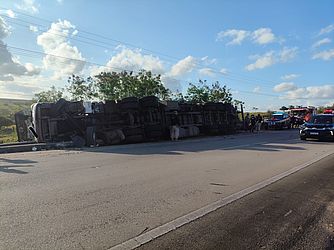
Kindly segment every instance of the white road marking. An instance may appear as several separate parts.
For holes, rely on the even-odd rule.
[[[182,226],[189,223],[210,213],[229,204],[250,194],[263,188],[288,176],[300,170],[305,168],[322,159],[334,153],[332,152],[320,156],[310,161],[293,168],[282,173],[265,180],[247,188],[219,200],[187,214],[155,228],[136,237],[130,239],[120,244],[113,246],[107,250],[113,250],[134,249],[157,238]]]

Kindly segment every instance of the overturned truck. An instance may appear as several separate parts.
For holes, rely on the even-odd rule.
[[[94,145],[110,145],[126,143],[135,143],[139,142],[160,140],[169,138],[169,129],[171,122],[171,117],[177,112],[180,125],[180,137],[188,137],[197,136],[201,134],[208,135],[215,134],[230,134],[236,132],[236,124],[238,121],[237,108],[230,104],[220,103],[192,104],[171,101],[162,102],[156,96],[148,96],[140,99],[133,97],[125,98],[119,101],[92,102],[71,102],[61,99],[55,103],[37,103],[32,105],[31,117],[23,116],[22,113],[17,113],[16,118],[18,137],[21,141],[28,140],[33,136],[37,142],[51,142],[74,141],[78,144],[89,146]],[[28,124],[28,129],[23,127]]]

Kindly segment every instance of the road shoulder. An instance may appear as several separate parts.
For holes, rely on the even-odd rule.
[[[334,181],[334,155],[331,155],[301,171],[287,177],[263,189],[245,197],[163,236],[156,239],[151,242],[140,247],[140,249],[324,249],[329,246],[329,238],[334,235]]]

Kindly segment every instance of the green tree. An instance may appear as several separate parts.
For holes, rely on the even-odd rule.
[[[78,101],[86,100],[90,100],[95,97],[97,97],[97,93],[95,92],[95,88],[93,78],[89,77],[85,79],[81,77],[76,75],[73,75],[68,78],[69,87],[68,85],[67,88],[68,91],[71,95],[71,100]]]
[[[219,102],[228,103],[232,103],[232,94],[231,94],[229,89],[227,89],[226,85],[222,86],[220,84],[218,81],[214,83],[209,86],[206,81],[207,80],[199,80],[198,84],[189,83],[189,87],[188,87],[186,96],[185,97],[186,101],[193,103]]]
[[[45,91],[42,91],[38,93],[36,93],[34,99],[33,97],[33,101],[44,102],[56,102],[61,98],[63,98],[63,94],[64,90],[63,88],[59,89],[58,90],[55,86],[51,86],[49,90]]]
[[[279,109],[283,111],[285,111],[289,109],[285,106],[283,106]]]
[[[118,73],[114,72],[101,72],[101,73],[95,76],[96,80],[96,86],[98,93],[98,95],[99,99],[106,100],[114,100],[121,99],[122,87],[120,81],[120,77]]]
[[[245,103],[245,102],[235,99],[234,98],[233,103],[235,106],[244,105]]]
[[[185,102],[185,98],[182,93],[177,90],[176,92],[170,94],[169,99],[173,101],[184,102]]]
[[[137,76],[137,81],[134,82],[136,83],[134,96],[141,97],[154,95],[152,96],[156,96],[160,99],[165,100],[169,98],[171,94],[170,90],[164,86],[161,80],[161,76],[159,75],[154,75],[149,71],[141,70]]]
[[[150,71],[141,70],[137,75],[132,72],[122,71],[124,72],[103,72],[95,76],[96,80],[95,84],[98,94],[98,98],[105,100],[118,100],[126,97],[133,96],[140,98],[146,96],[153,95],[158,97],[161,99],[167,99],[170,95],[170,91],[165,87],[161,81],[161,76],[152,74]]]
[[[221,84],[217,81],[211,85],[211,88],[209,88],[210,93],[209,97],[209,101],[214,102],[232,103],[232,94],[231,94],[229,89],[227,89],[226,85],[222,86],[219,85]]]
[[[206,83],[206,80],[202,81],[203,80],[199,80],[199,81],[197,84],[189,83],[188,90],[187,88],[187,93],[185,97],[186,101],[192,103],[204,103],[209,101],[210,90]]]

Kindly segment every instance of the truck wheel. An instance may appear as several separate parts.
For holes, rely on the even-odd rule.
[[[143,142],[144,140],[144,136],[142,135],[133,135],[131,136],[125,137],[125,142],[128,143],[134,143]]]
[[[123,132],[126,137],[130,136],[139,135],[143,135],[144,132],[142,128],[125,128],[124,127]]]

